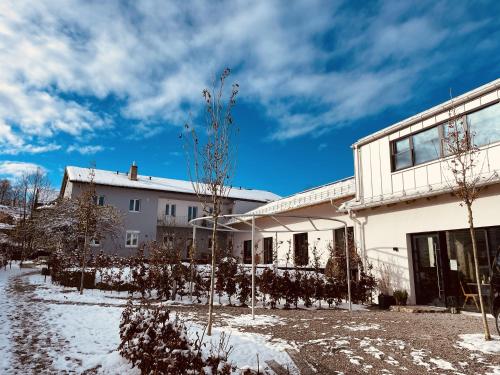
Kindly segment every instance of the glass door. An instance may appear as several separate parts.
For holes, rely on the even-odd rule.
[[[444,283],[443,276],[441,257],[439,242],[439,238],[437,233],[421,234],[413,236],[413,259],[415,280],[416,304],[425,304],[444,305],[445,301]]]

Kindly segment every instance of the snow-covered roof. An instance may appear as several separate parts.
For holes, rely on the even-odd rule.
[[[247,213],[250,214],[269,214],[278,213],[318,204],[332,200],[335,200],[351,196],[355,194],[355,186],[354,177],[351,177],[330,183],[288,196],[262,206]]]
[[[136,180],[131,180],[127,173],[95,169],[94,184],[120,187],[141,189],[182,193],[195,194],[191,181],[180,180],[157,177],[138,175]],[[246,189],[233,187],[229,192],[228,197],[234,199],[264,202],[270,202],[282,198],[271,192],[260,190]],[[74,182],[90,182],[90,169],[72,166],[66,167],[66,173],[69,181]]]

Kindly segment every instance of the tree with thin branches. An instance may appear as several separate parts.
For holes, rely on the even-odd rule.
[[[214,79],[211,88],[203,89],[202,94],[205,102],[204,119],[204,126],[197,128],[189,123],[185,125],[186,136],[185,141],[188,169],[193,188],[206,214],[212,217],[211,250],[211,271],[207,333],[211,336],[212,329],[215,274],[217,242],[217,235],[220,217],[223,213],[223,206],[231,188],[230,183],[235,167],[235,154],[236,146],[234,140],[235,135],[238,130],[233,120],[232,111],[235,105],[239,87],[237,83],[233,83],[227,101],[224,100],[226,89],[225,84],[230,74],[230,68],[225,68],[218,80]]]
[[[466,209],[472,246],[476,282],[478,291],[483,324],[485,340],[491,340],[482,293],[478,257],[477,243],[474,223],[473,204],[480,194],[481,190],[493,176],[486,176],[483,170],[485,157],[481,154],[481,150],[474,144],[474,135],[467,125],[466,116],[457,112],[456,106],[452,104],[449,113],[449,118],[444,127],[443,147],[449,171],[451,172],[451,178],[446,178],[447,183],[452,192],[460,200],[460,205]]]

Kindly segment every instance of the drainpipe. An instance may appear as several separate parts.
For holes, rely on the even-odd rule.
[[[353,213],[351,208],[348,208],[348,214],[350,219],[354,222],[358,224],[359,228],[359,236],[360,250],[362,255],[363,267],[365,271],[367,268],[367,258],[365,246],[364,233],[364,223],[363,223],[357,218],[356,218],[354,213]]]

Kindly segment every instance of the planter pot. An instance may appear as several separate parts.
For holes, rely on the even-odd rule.
[[[390,306],[395,305],[395,300],[393,296],[389,295],[380,294],[379,296],[378,294],[378,304],[380,309],[382,309],[386,310],[390,308]]]

